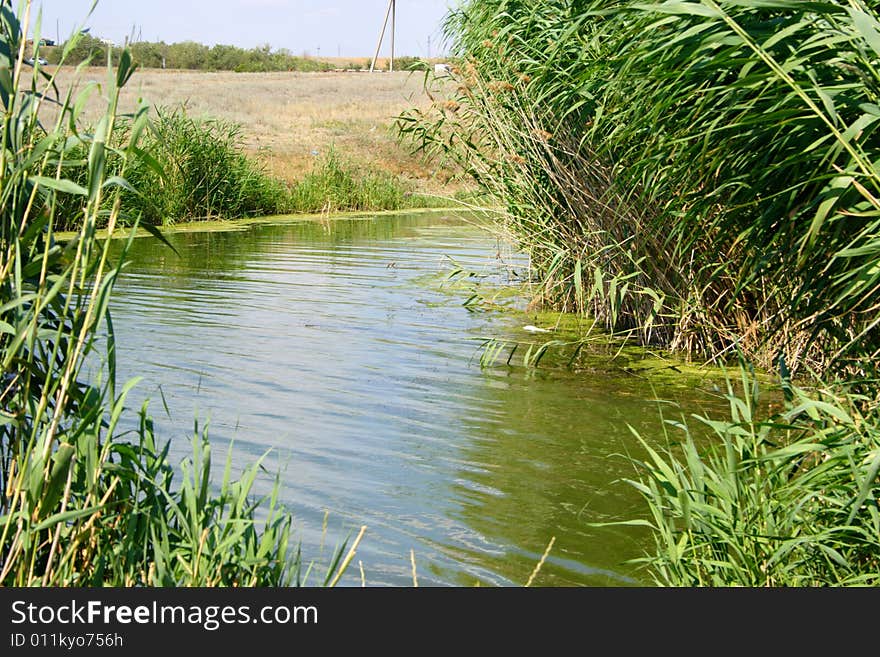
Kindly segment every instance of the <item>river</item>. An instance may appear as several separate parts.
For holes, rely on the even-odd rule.
[[[168,235],[179,255],[152,237],[136,239],[110,305],[120,354],[119,377],[143,376],[130,401],[132,408],[147,398],[161,438],[170,441],[174,461],[187,457],[195,421],[208,428],[218,477],[229,445],[237,469],[267,453],[262,491],[280,474],[281,500],[293,514],[295,536],[307,561],[316,561],[312,584],[335,546],[366,524],[367,530],[342,585],[411,586],[414,554],[419,585],[520,585],[526,582],[552,537],[556,541],[534,584],[545,586],[630,586],[650,583],[646,574],[626,562],[651,549],[651,538],[642,528],[595,527],[590,524],[646,516],[638,493],[622,480],[636,475],[628,457],[642,454],[630,426],[658,447],[665,444],[657,395],[676,401],[689,413],[716,403],[705,391],[680,377],[635,376],[609,348],[584,349],[574,369],[550,352],[537,368],[523,366],[524,345],[507,364],[507,350],[490,366],[480,367],[481,344],[488,338],[539,344],[559,334],[531,333],[522,327],[549,320],[525,311],[523,298],[500,295],[511,308],[464,304],[475,291],[488,298],[521,279],[527,260],[489,232],[444,212],[314,221],[274,219],[231,231],[190,231]]]

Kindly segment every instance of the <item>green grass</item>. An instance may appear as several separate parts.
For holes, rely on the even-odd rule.
[[[188,116],[182,108],[171,110],[160,108],[139,146],[156,161],[140,158],[126,176],[138,193],[128,195],[125,207],[130,215],[141,212],[141,220],[156,225],[165,225],[182,221],[228,219],[277,213],[282,210],[288,191],[285,184],[268,176],[265,171],[244,153],[242,132],[237,124],[215,119],[198,119]]]
[[[286,184],[269,176],[259,164],[245,154],[241,129],[234,123],[215,119],[190,117],[182,108],[155,108],[155,115],[136,128],[129,117],[118,117],[118,131],[123,138],[136,131],[131,152],[124,154],[112,150],[107,153],[106,164],[110,176],[124,174],[126,185],[120,196],[119,221],[124,225],[166,226],[180,222],[223,220],[274,214],[284,210],[290,192]],[[66,176],[81,186],[90,175],[86,165],[86,145],[73,143],[63,168]],[[57,199],[60,230],[77,230],[81,221],[82,205],[79,198],[68,196]],[[98,222],[103,225],[111,209],[105,205]]]
[[[284,211],[290,213],[303,213],[359,211],[375,210],[380,211],[428,207],[433,203],[430,198],[413,193],[405,188],[396,177],[386,173],[365,171],[343,161],[339,155],[332,149],[317,162],[315,167],[293,186],[284,205]]]

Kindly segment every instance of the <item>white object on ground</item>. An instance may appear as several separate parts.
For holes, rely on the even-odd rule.
[[[532,325],[527,325],[523,327],[523,330],[530,332],[537,333],[548,333],[552,330],[542,328]]]

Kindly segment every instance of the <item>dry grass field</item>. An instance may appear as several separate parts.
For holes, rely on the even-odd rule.
[[[247,149],[265,163],[268,172],[287,181],[296,180],[312,166],[316,158],[332,147],[345,158],[359,165],[387,171],[413,183],[418,192],[451,196],[462,185],[449,182],[450,173],[422,161],[397,143],[392,127],[397,114],[411,106],[427,106],[431,101],[423,90],[424,74],[407,72],[251,73],[211,72],[145,69],[138,70],[123,91],[122,111],[131,111],[142,99],[153,107],[176,107],[184,105],[191,116],[220,118],[240,124]],[[59,88],[66,89],[74,79],[74,68],[61,67],[57,77]],[[106,73],[104,67],[87,68],[81,80],[102,82]],[[95,96],[84,113],[84,120],[97,115],[100,100]]]

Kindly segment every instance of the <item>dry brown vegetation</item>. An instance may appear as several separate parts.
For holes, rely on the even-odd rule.
[[[393,129],[394,117],[408,108],[428,106],[431,102],[423,88],[423,74],[410,72],[248,73],[144,69],[137,72],[122,92],[121,104],[123,112],[133,110],[141,99],[155,107],[175,107],[185,105],[190,115],[215,117],[240,123],[247,149],[265,162],[269,173],[292,182],[309,170],[316,158],[332,147],[346,159],[358,164],[390,172],[414,183],[419,192],[451,196],[462,184],[449,182],[450,171],[423,161],[398,144]],[[62,67],[58,73],[58,87],[64,89],[73,81],[75,68]],[[105,69],[97,67],[85,70],[82,81],[104,82]],[[86,121],[100,113],[100,99],[95,96],[83,115]]]

